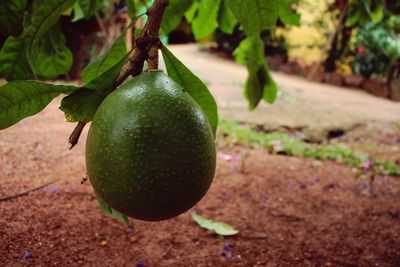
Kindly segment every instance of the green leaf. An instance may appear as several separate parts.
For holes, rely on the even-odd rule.
[[[181,62],[164,46],[161,49],[163,57],[166,67],[168,75],[186,90],[193,98],[203,110],[210,124],[215,139],[218,122],[218,116],[217,105],[213,97],[209,91],[206,85],[196,76]]]
[[[195,0],[170,0],[169,3],[168,7],[167,7],[163,16],[161,27],[164,32],[165,35],[167,35],[171,32],[176,28],[178,27],[185,13],[192,5],[194,1]]]
[[[6,41],[3,46],[0,52],[0,74],[9,81],[29,79],[33,77],[33,74],[28,62],[25,52],[24,41],[22,37],[16,37],[10,36]]]
[[[66,45],[66,41],[64,35],[61,30],[59,23],[50,28],[43,37],[37,44],[35,48],[36,60],[37,64],[35,66],[36,75],[48,79],[54,79],[63,74],[67,74],[72,66],[73,60],[73,56],[71,51]]]
[[[234,52],[237,63],[246,65],[248,70],[249,75],[245,87],[245,96],[249,103],[249,109],[251,110],[255,109],[262,98],[269,103],[273,103],[276,98],[278,89],[270,74],[266,64],[264,50],[264,43],[260,37],[248,37],[242,41]]]
[[[138,14],[141,14],[146,12],[147,7],[149,7],[153,4],[154,0],[127,0],[126,3],[128,14],[128,16],[132,19],[136,18]]]
[[[261,86],[264,85],[264,87],[263,100],[271,104],[275,102],[279,90],[277,85],[273,79],[271,75],[267,65],[264,65],[261,70],[259,70],[258,74],[259,76],[259,80],[263,82],[261,82]],[[262,78],[260,78],[261,75]]]
[[[87,83],[88,83],[105,72],[121,60],[126,54],[127,50],[124,37],[126,37],[122,34],[114,43],[111,48],[102,55],[98,57],[93,61],[88,64],[83,70],[81,74],[81,78]]]
[[[202,228],[207,230],[212,231],[219,235],[224,236],[231,236],[236,235],[240,232],[234,228],[230,225],[226,223],[206,219],[199,215],[193,212],[191,215],[192,219]]]
[[[203,0],[199,6],[197,15],[192,23],[192,27],[195,38],[197,40],[207,37],[215,31],[218,25],[217,18],[218,20],[218,12],[221,0]]]
[[[43,83],[35,81],[12,81],[0,87],[0,130],[8,127],[29,116],[34,115],[41,111],[56,97],[61,94],[67,94],[73,92],[79,88],[72,86],[56,85]]]
[[[9,35],[18,36],[22,32],[23,28],[23,19],[24,11],[27,5],[27,0],[0,0],[0,32],[7,36]]]
[[[59,18],[62,13],[69,8],[72,7],[76,0],[33,0],[32,9],[30,13],[26,17],[24,24],[25,29],[24,33],[25,39],[25,47],[28,61],[33,71],[36,72],[36,68],[39,48],[44,36],[46,35],[48,30],[59,21]]]
[[[105,90],[94,91],[86,88],[82,88],[77,91],[63,98],[60,108],[65,114],[66,120],[69,122],[84,122],[86,123],[92,120],[97,109],[106,96]]]
[[[298,1],[294,0],[281,0],[280,3],[278,12],[280,20],[285,24],[288,25],[300,26],[301,15],[294,10],[293,11],[292,4]]]
[[[221,0],[221,5],[219,9],[218,21],[219,27],[221,31],[227,34],[232,34],[234,29],[237,24],[237,21],[230,9],[227,2],[229,0]]]
[[[132,27],[135,23],[142,15],[140,15],[132,19],[131,23],[122,31],[119,37],[113,44],[111,48],[91,62],[82,70],[81,74],[82,80],[88,83],[104,73],[116,64],[122,59],[126,56],[127,50],[125,40],[125,34],[128,29]]]
[[[376,23],[382,20],[384,13],[384,3],[383,5],[382,1],[373,1],[372,6],[370,13],[370,18],[371,16],[372,21]]]
[[[82,9],[79,4],[79,2],[76,2],[73,7],[73,15],[74,13],[72,20],[72,22],[75,22],[80,20],[86,17],[85,16],[85,15]]]
[[[99,11],[99,10],[103,5],[104,1],[94,0],[79,0],[78,2],[80,7],[84,14],[84,16],[86,19],[92,17],[95,13]]]
[[[346,25],[347,27],[351,27],[357,24],[361,15],[361,11],[359,9],[352,5],[350,5],[348,9],[347,16]]]
[[[186,19],[189,23],[192,23],[197,13],[198,9],[200,5],[196,0],[191,7],[186,11],[184,15]]]
[[[58,21],[60,16],[64,11],[73,6],[76,0],[33,0],[32,11],[30,15],[30,23],[28,27],[27,32],[31,38],[30,40],[34,42],[36,41],[46,34],[47,30],[48,30]]]
[[[251,36],[256,36],[263,30],[273,27],[276,23],[279,16],[280,0],[228,0],[228,3],[233,13],[243,27],[246,35]]]
[[[135,1],[133,0],[127,0],[127,3],[126,3],[128,15],[130,18],[134,18],[136,16],[137,12],[136,6],[135,5]]]
[[[106,202],[99,196],[96,193],[96,198],[99,204],[100,210],[106,215],[114,218],[120,222],[128,224],[129,222],[129,220],[127,216],[115,210],[108,206]]]
[[[120,72],[128,57],[128,53],[126,56],[108,70],[98,77],[87,84],[82,88],[65,97],[62,99],[60,108],[64,113],[67,121],[72,122],[78,121],[81,122],[88,122],[92,120],[100,104],[113,89],[116,80]]]

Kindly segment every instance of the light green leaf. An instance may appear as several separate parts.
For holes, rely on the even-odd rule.
[[[374,1],[372,5],[373,5],[370,12],[370,16],[372,20],[373,21],[377,23],[378,22],[382,20],[384,13],[384,3],[383,5],[382,1]]]
[[[161,27],[165,35],[167,35],[179,26],[180,22],[181,22],[185,12],[191,7],[194,1],[195,0],[170,0],[169,3],[168,7],[167,7],[163,16]]]
[[[81,73],[82,80],[88,83],[94,79],[102,74],[121,60],[126,54],[127,50],[123,33],[114,43],[111,48],[102,55],[98,57],[86,66]]]
[[[228,0],[221,0],[221,5],[219,10],[218,21],[219,27],[221,31],[227,34],[232,34],[234,29],[237,24],[237,21],[235,17],[231,11],[227,3]]]
[[[78,121],[81,122],[88,122],[92,120],[100,104],[110,92],[114,89],[114,85],[123,65],[125,64],[128,54],[126,56],[108,70],[82,88],[65,97],[62,99],[60,108],[64,113],[67,121],[72,122]]]
[[[243,27],[246,35],[251,36],[257,36],[261,31],[272,27],[276,24],[279,14],[280,0],[228,0],[228,3],[233,13]]]
[[[221,0],[203,0],[199,6],[197,15],[192,23],[192,27],[195,38],[197,40],[207,37],[215,31],[218,25],[217,18],[218,20],[218,12],[220,5]]]
[[[129,222],[129,220],[127,216],[115,210],[108,206],[106,202],[97,194],[96,193],[96,198],[99,204],[100,210],[106,215],[114,218],[120,222],[128,224]]]
[[[0,74],[9,81],[29,79],[33,77],[33,74],[26,57],[23,37],[16,37],[10,36],[6,41],[3,46],[0,52]]]
[[[248,101],[250,110],[255,109],[262,98],[269,103],[273,103],[276,98],[278,87],[271,77],[265,61],[264,44],[260,37],[248,37],[242,41],[234,53],[237,63],[246,65],[248,70],[249,75],[245,87],[245,96]]]
[[[206,219],[199,215],[193,212],[194,213],[191,213],[192,218],[200,227],[214,232],[219,235],[224,236],[231,236],[236,235],[240,232],[234,228],[230,225],[226,223]]]
[[[294,3],[298,1],[296,0],[281,0],[280,3],[278,12],[280,20],[285,24],[288,25],[300,26],[300,23],[301,15],[295,11],[292,7],[293,2]]]
[[[8,127],[27,117],[34,115],[41,111],[56,97],[61,94],[67,94],[75,91],[79,88],[72,86],[56,85],[33,81],[12,81],[0,87],[0,130]]]
[[[189,23],[192,23],[197,13],[198,9],[200,5],[196,0],[191,7],[186,11],[184,15],[186,19]]]
[[[361,11],[357,8],[354,6],[350,5],[348,9],[347,15],[346,26],[349,27],[353,26],[357,24],[361,15]]]
[[[72,20],[72,22],[75,22],[80,20],[86,17],[85,16],[85,15],[82,9],[79,4],[79,2],[76,2],[73,7],[73,15],[74,13]]]
[[[0,0],[0,32],[7,36],[9,35],[18,36],[22,32],[23,28],[23,19],[24,11],[27,5],[27,0]]]
[[[164,46],[161,48],[163,57],[167,70],[168,76],[170,77],[185,89],[193,98],[203,110],[210,124],[215,139],[218,122],[218,116],[217,105],[213,97],[209,91],[206,85],[196,76],[181,62]]]
[[[48,79],[54,79],[63,74],[68,73],[72,66],[73,60],[73,56],[71,51],[66,45],[66,41],[63,33],[58,23],[50,28],[43,37],[37,44],[35,48],[36,60],[37,63],[35,67],[36,73],[40,77]]]

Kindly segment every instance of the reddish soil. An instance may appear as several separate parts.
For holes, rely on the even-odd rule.
[[[393,177],[383,177],[375,180],[376,197],[369,194],[368,182],[355,179],[350,168],[330,162],[319,163],[309,159],[272,155],[261,149],[247,149],[239,146],[219,149],[220,158],[222,154],[236,155],[238,160],[230,162],[219,158],[215,180],[208,194],[196,207],[205,217],[230,223],[241,232],[235,237],[220,238],[198,227],[191,219],[189,212],[169,221],[150,223],[133,220],[130,227],[103,215],[99,210],[90,185],[80,183],[85,174],[84,157],[84,137],[73,151],[67,151],[67,138],[74,125],[64,123],[61,112],[56,111],[57,103],[52,103],[50,107],[38,116],[24,121],[0,133],[0,196],[9,195],[56,178],[61,181],[27,195],[0,202],[0,266],[135,266],[141,262],[146,266],[400,266],[400,180]]]

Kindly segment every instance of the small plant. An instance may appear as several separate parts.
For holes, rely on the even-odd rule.
[[[255,131],[251,125],[245,127],[235,122],[223,120],[219,126],[219,134],[224,137],[222,142],[228,144],[242,144],[251,146],[260,145],[268,149],[271,153],[310,158],[321,160],[332,160],[349,166],[354,168],[360,176],[366,172],[376,174],[400,176],[400,168],[393,162],[374,159],[365,154],[356,152],[343,145],[333,144],[328,143],[318,144],[307,143],[283,133],[277,132],[267,134]]]
[[[371,22],[366,24],[360,28],[357,34],[355,55],[353,63],[353,69],[355,73],[359,73],[366,77],[369,77],[373,75],[385,76],[390,66],[400,58],[400,19],[396,16],[391,16],[388,18],[378,23]]]

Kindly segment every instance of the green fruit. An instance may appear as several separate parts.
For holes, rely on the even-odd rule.
[[[88,134],[86,148],[86,164],[90,181],[96,193],[112,208],[128,216],[142,220],[155,221],[172,218],[186,211],[195,205],[205,194],[211,185],[216,165],[216,156],[214,139],[208,120],[201,109],[190,95],[179,85],[160,71],[150,71],[142,74],[125,83],[106,98],[100,106],[95,115]]]

